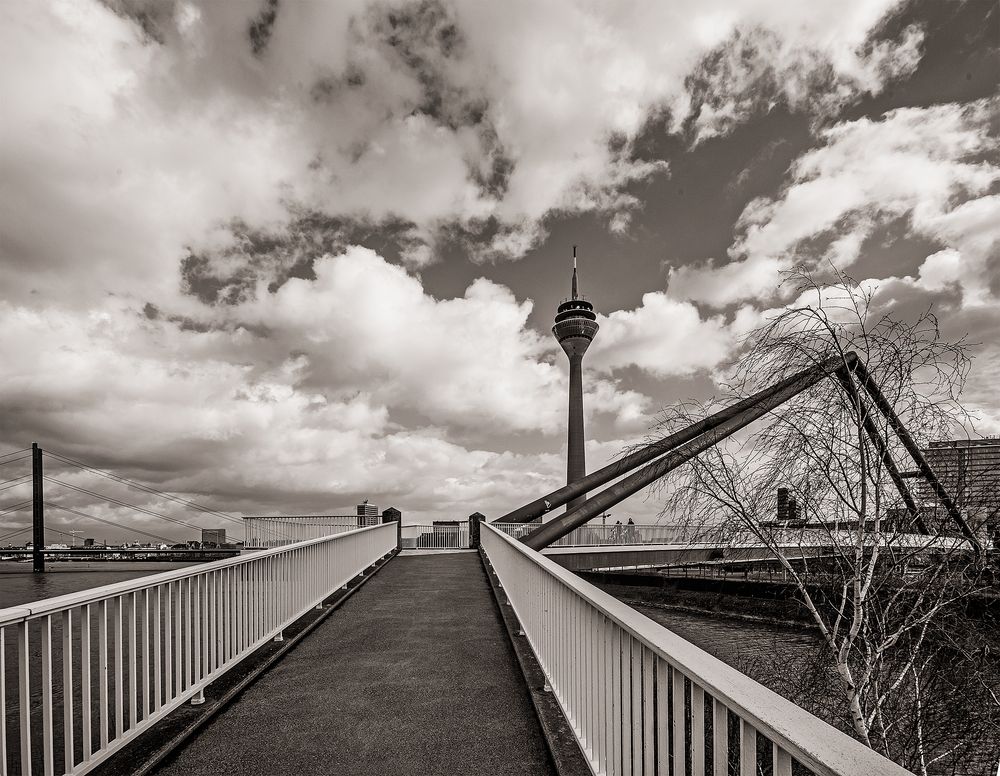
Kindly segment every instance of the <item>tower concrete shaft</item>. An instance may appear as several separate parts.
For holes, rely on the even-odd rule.
[[[575,247],[572,283],[572,296],[559,306],[552,331],[569,359],[570,373],[568,412],[568,437],[567,484],[571,484],[586,475],[582,372],[583,356],[599,330],[592,304],[579,297]],[[567,504],[568,511],[586,500],[586,494],[582,494]]]
[[[585,476],[586,470],[582,370],[583,354],[573,354],[569,356],[570,373],[568,414],[568,446],[567,469],[567,484],[573,483]],[[571,509],[579,502],[586,499],[585,494],[569,502],[567,509]]]

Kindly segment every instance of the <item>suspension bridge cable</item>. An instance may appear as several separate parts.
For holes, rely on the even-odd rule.
[[[216,515],[228,520],[243,524],[241,519],[210,508],[179,496],[162,491],[114,473],[92,467],[74,459],[45,450],[44,454],[88,471],[132,487],[194,508],[204,512]]]
[[[10,532],[6,534],[0,535],[0,543],[11,537],[21,533],[30,532],[33,528],[29,526],[29,527],[18,529],[14,531]]]
[[[0,536],[0,542],[19,533],[27,532],[32,530],[32,527],[26,527]],[[52,531],[56,533],[74,538],[72,534],[61,530],[51,526],[46,526],[45,531]]]
[[[33,448],[29,448],[31,447],[4,453],[0,453],[0,459],[31,452]]]
[[[2,511],[0,511],[0,515],[3,515],[23,509],[33,503],[31,499],[29,499],[18,503]]]
[[[30,454],[17,458],[10,459],[8,460],[0,461],[0,466],[4,466],[11,463],[15,463],[27,460],[31,458]]]
[[[207,507],[190,500],[157,489],[115,473],[93,467],[75,459],[49,450],[43,450],[44,454],[87,471],[143,491],[189,506],[212,515],[216,515],[246,529],[246,524],[242,518],[232,516],[218,510]],[[290,539],[295,538],[290,534],[275,529],[274,533],[281,538]],[[155,517],[164,517],[156,513]]]
[[[61,460],[83,469],[136,488],[151,494],[158,495],[183,504],[188,504],[205,512],[221,517],[245,528],[244,520],[197,504],[188,500],[146,486],[142,484],[106,471],[94,468],[65,456],[47,451],[43,451],[45,455]],[[45,479],[89,495],[163,519],[201,531],[201,527],[119,500],[62,481],[46,475]],[[295,538],[284,531],[272,528],[275,534],[281,538]]]
[[[49,525],[45,525],[45,531],[52,531],[58,534],[72,538],[75,540],[75,536],[71,533],[66,532]]]
[[[46,480],[81,493],[119,505],[143,513],[187,527],[197,531],[201,531],[201,527],[193,525],[184,521],[158,513],[148,509],[116,499],[112,497],[102,494],[74,485],[70,484],[49,476],[44,476],[45,481]]]
[[[52,502],[44,501],[46,506],[51,507],[74,514],[81,517],[135,533],[144,535],[162,542],[171,543],[175,541],[154,533],[127,526],[77,510],[77,509]]]
[[[27,484],[33,476],[29,474],[27,475],[23,475],[19,477],[13,478],[0,482],[0,490],[4,490],[22,484]],[[15,483],[9,485],[6,483]]]
[[[160,496],[179,503],[191,506],[204,512],[215,515],[241,526],[245,529],[245,524],[244,520],[204,506],[184,498],[167,493],[108,471],[95,468],[69,457],[46,450],[43,450],[44,454],[82,469],[149,493]],[[291,534],[272,528],[275,534],[282,538],[294,538]],[[173,519],[153,512],[147,513],[166,519]],[[132,505],[121,502],[113,502],[126,506],[137,508]],[[98,497],[103,497],[98,494],[89,493]],[[63,482],[68,487],[76,487]]]
[[[201,527],[193,525],[184,521],[146,509],[87,489],[64,482],[46,475],[44,479],[85,494],[143,513],[195,530],[200,531]],[[173,540],[168,539],[117,523],[110,524],[126,530],[137,531],[141,533],[146,533],[154,538],[173,543]],[[283,538],[295,538],[280,532],[278,533]],[[62,509],[70,509],[53,503],[52,505]],[[90,515],[83,515],[100,521],[101,520]]]

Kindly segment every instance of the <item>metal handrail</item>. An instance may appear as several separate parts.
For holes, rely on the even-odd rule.
[[[637,547],[645,550],[685,548],[693,549],[716,548],[739,549],[755,549],[775,546],[788,547],[854,547],[858,542],[858,533],[852,530],[815,527],[769,530],[766,542],[762,534],[747,529],[731,530],[698,530],[693,528],[687,532],[688,537],[670,541],[655,535],[676,527],[641,524],[630,526],[635,531],[614,532],[611,526],[584,526],[576,529],[547,546],[544,551],[596,548],[603,552],[634,551]],[[964,538],[956,536],[937,536],[915,533],[884,532],[871,532],[863,538],[865,546],[877,546],[918,551],[973,552],[974,546]],[[491,523],[493,527],[511,538],[520,539],[532,530],[532,524],[514,523]],[[598,542],[579,541],[597,536]]]
[[[406,524],[401,526],[401,535],[402,549],[464,549],[470,547],[470,524],[468,520],[456,521],[456,525],[447,525],[430,523],[422,524]]]
[[[483,523],[480,541],[580,746],[596,774],[644,773],[667,774],[672,753],[675,772],[683,773],[689,757],[694,776],[705,776],[706,744],[711,744],[715,774],[728,773],[728,714],[737,716],[740,733],[740,774],[755,776],[758,732],[771,742],[774,776],[791,776],[793,758],[820,776],[910,776],[910,772],[799,707],[491,525]],[[704,711],[711,712],[712,735],[707,738]]]
[[[184,702],[201,702],[204,688],[271,639],[281,640],[282,630],[396,547],[395,522],[307,540],[291,545],[103,586],[0,611],[0,721],[12,710],[19,722],[18,747],[9,746],[6,724],[0,725],[0,773],[82,774],[90,771]],[[16,686],[9,687],[15,703],[8,702],[6,641],[14,642]]]
[[[262,558],[277,554],[292,547],[285,546],[219,560],[145,576],[40,600],[29,605],[0,609],[0,625],[6,625],[88,603],[93,603],[128,592],[140,591],[146,588],[204,573],[208,571],[255,562]],[[297,542],[296,547],[304,547],[367,530],[373,527],[367,527]],[[28,612],[20,617],[16,616],[15,612]]]
[[[333,515],[327,516],[261,517],[244,517],[247,547],[260,548],[272,548],[286,546],[300,541],[328,536],[354,530],[358,527],[358,520],[367,518],[354,515]],[[381,522],[380,518],[371,518],[373,522],[359,526],[368,527]],[[344,522],[350,520],[351,524]]]
[[[704,540],[711,532],[699,528],[680,525],[641,524],[594,525],[589,524],[577,528],[551,544],[546,548],[591,546],[598,547],[610,547],[626,545],[645,545],[654,544],[671,546]],[[506,523],[492,522],[493,527],[514,538],[520,539],[529,534],[538,525],[530,523]],[[713,531],[718,534],[719,528]]]

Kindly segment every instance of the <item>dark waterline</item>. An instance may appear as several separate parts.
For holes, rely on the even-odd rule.
[[[47,572],[36,574],[31,571],[30,562],[2,561],[0,565],[0,609],[22,605],[35,601],[186,567],[197,564],[178,562],[104,561],[90,561],[47,563]]]

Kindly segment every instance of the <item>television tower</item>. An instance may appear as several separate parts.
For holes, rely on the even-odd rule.
[[[586,474],[582,375],[583,357],[599,329],[593,309],[593,305],[579,296],[576,257],[576,246],[573,246],[572,296],[559,305],[552,331],[569,359],[570,371],[568,414],[568,439],[567,484],[575,482]],[[567,512],[586,499],[586,494],[582,494],[567,504]]]

